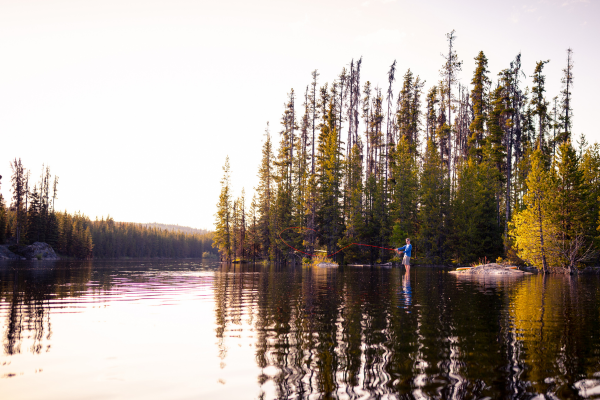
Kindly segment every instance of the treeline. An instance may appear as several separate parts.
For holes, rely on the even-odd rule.
[[[153,222],[155,223],[142,223],[142,226],[149,228],[157,228],[174,231],[193,234],[207,234],[211,232],[209,230],[203,229],[191,228],[191,227],[169,224],[165,224],[159,223]]]
[[[169,258],[181,258],[202,257],[205,252],[217,254],[212,247],[212,233],[189,233],[155,227],[146,227],[141,224],[116,222],[111,218],[91,221],[89,217],[79,213],[71,214],[54,210],[54,206],[58,191],[58,176],[52,179],[49,167],[43,167],[39,181],[31,186],[31,172],[24,168],[20,159],[11,162],[12,176],[11,180],[12,202],[8,208],[4,199],[0,193],[0,244],[6,243],[16,246],[22,246],[37,242],[46,242],[61,255],[80,259],[129,257],[138,258],[164,257]]]
[[[345,66],[332,84],[320,84],[317,70],[301,95],[301,106],[292,88],[284,105],[277,151],[267,125],[256,190],[248,209],[243,195],[235,200],[230,185],[230,166],[227,158],[217,209],[215,243],[223,259],[256,258],[286,261],[299,255],[277,237],[310,254],[317,248],[331,253],[353,242],[383,247],[396,246],[411,237],[418,261],[428,263],[468,263],[484,258],[495,261],[499,256],[547,269],[551,266],[575,267],[582,262],[597,262],[599,245],[600,146],[589,146],[582,134],[576,144],[572,134],[573,51],[568,48],[560,93],[549,101],[546,95],[546,77],[543,70],[548,61],[537,61],[529,87],[525,83],[520,54],[494,77],[489,74],[487,57],[482,51],[475,57],[476,67],[469,86],[457,81],[462,64],[454,48],[455,32],[447,34],[448,48],[440,70],[441,79],[426,89],[426,82],[409,69],[403,74],[399,89],[394,87],[397,75],[395,60],[389,68],[386,88],[361,83],[362,58]],[[346,261],[385,261],[394,254],[374,247],[352,246],[335,256]]]
[[[93,254],[94,258],[117,258],[121,257],[144,258],[160,257],[165,258],[189,258],[202,257],[205,252],[216,254],[216,252],[212,247],[212,233],[200,234],[190,234],[166,229],[145,227],[141,224],[116,222],[111,218],[90,221],[89,225],[94,245]]]

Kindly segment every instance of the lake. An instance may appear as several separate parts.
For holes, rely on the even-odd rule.
[[[510,398],[600,398],[600,277],[540,276],[469,278],[449,274],[446,269],[413,266],[408,273],[402,268],[346,268],[329,269],[268,264],[225,265],[197,260],[164,260],[158,261],[24,262],[0,263],[0,325],[2,332],[2,352],[0,356],[0,399],[289,399]]]

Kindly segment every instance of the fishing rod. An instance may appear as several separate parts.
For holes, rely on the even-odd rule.
[[[286,242],[280,235],[287,230],[296,229],[310,230],[316,233],[318,233],[313,229],[305,227],[289,227],[280,231],[278,235],[280,240],[289,247],[299,252],[307,255],[312,257],[317,254],[311,254],[295,248]],[[326,258],[327,257],[331,257],[342,251],[347,248],[354,245],[370,247],[382,249],[395,251],[395,248],[389,248],[372,245],[359,243],[351,243],[346,246],[331,254],[327,254]]]

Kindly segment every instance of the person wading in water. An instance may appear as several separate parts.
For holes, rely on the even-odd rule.
[[[396,249],[396,253],[397,252],[399,256],[403,250],[404,252],[404,258],[403,256],[402,264],[406,266],[407,269],[411,268],[410,267],[410,262],[412,247],[412,246],[408,237],[406,240],[406,245]]]

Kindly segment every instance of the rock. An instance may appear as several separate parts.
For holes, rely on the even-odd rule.
[[[480,265],[476,267],[464,270],[458,271],[450,271],[453,273],[463,275],[522,275],[525,273],[517,269],[513,266],[509,266],[495,263],[490,263],[488,264]]]
[[[19,254],[28,260],[58,260],[60,259],[49,244],[42,242],[34,242],[33,244],[19,249]]]
[[[322,262],[317,264],[317,267],[327,268],[331,268],[338,267],[338,265],[339,264],[333,263]]]
[[[18,260],[25,259],[9,250],[7,246],[0,246],[0,260]]]

